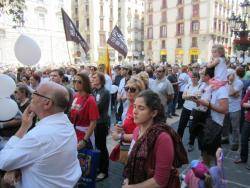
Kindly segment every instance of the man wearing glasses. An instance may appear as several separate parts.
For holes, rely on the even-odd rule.
[[[152,90],[158,93],[162,103],[165,108],[166,113],[167,111],[167,103],[171,101],[173,99],[174,91],[173,87],[170,81],[167,79],[165,71],[165,67],[163,66],[158,66],[156,69],[155,74],[156,78],[152,84]]]
[[[23,113],[21,126],[14,136],[12,136],[5,146],[0,152],[0,169],[3,170],[8,171],[4,178],[7,183],[12,185],[17,184],[22,188],[42,188],[46,187],[61,188],[72,188],[77,182],[81,175],[81,170],[77,156],[77,141],[74,128],[65,114],[64,111],[68,104],[69,98],[67,90],[61,85],[51,82],[46,82],[41,84],[32,95],[31,103]],[[27,132],[32,124],[32,121],[35,114],[37,115],[40,120],[33,129]],[[18,183],[17,177],[21,180]],[[21,174],[17,173],[17,168]]]

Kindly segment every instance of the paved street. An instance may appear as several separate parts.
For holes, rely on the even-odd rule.
[[[228,180],[228,188],[250,188],[250,171],[246,170],[244,166],[245,165],[237,165],[233,163],[233,161],[239,154],[238,152],[234,152],[229,149],[229,145],[223,145],[225,159],[224,166],[226,179]],[[108,178],[104,181],[97,184],[97,188],[112,188],[110,187],[116,188],[121,187],[121,183],[123,179],[122,176],[123,165],[111,161],[110,163],[109,178]],[[195,149],[193,152],[188,153],[188,156],[190,161],[194,159],[199,159],[199,153],[197,144],[196,142]],[[177,129],[178,125],[178,119],[180,118],[173,118],[168,120],[168,123],[176,129]],[[116,143],[112,140],[110,136],[108,138],[108,148],[110,152],[114,146]],[[188,129],[186,129],[184,137],[184,145],[187,146],[188,142],[188,138],[189,134]],[[187,164],[180,169],[180,173],[184,172],[187,170],[188,166]],[[180,114],[180,111],[178,111],[178,114]]]

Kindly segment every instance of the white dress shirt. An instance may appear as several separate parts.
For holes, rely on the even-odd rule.
[[[67,116],[63,113],[58,113],[46,117],[37,123],[35,127],[31,130],[21,139],[15,136],[12,136],[4,148],[0,152],[0,169],[7,171],[18,169],[20,169],[22,174],[21,180],[17,187],[26,188],[72,188],[77,182],[81,175],[81,170],[79,162],[77,158],[77,140],[75,131]]]

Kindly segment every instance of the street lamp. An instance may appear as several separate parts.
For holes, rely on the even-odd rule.
[[[235,47],[239,48],[237,49],[243,51],[243,58],[245,53],[245,52],[249,47],[250,45],[249,32],[247,24],[247,22],[250,10],[249,11],[250,5],[250,1],[248,0],[244,0],[241,4],[240,2],[240,6],[242,9],[242,15],[235,15],[234,11],[233,13],[232,13],[230,18],[228,18],[229,24],[231,31],[231,37],[233,33],[235,37],[233,44],[234,42]]]

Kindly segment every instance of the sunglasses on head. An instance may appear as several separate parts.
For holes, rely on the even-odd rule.
[[[124,88],[126,92],[129,92],[134,93],[138,90],[136,88],[130,87],[126,87]]]
[[[82,84],[82,81],[80,80],[73,80],[73,84],[74,83]]]

